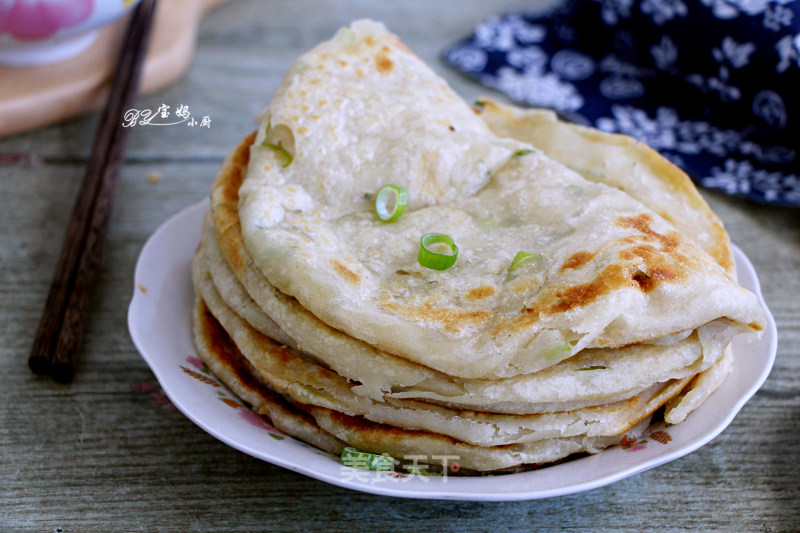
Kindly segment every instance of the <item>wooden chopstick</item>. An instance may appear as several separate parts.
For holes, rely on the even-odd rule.
[[[56,381],[67,382],[72,380],[78,358],[78,350],[85,326],[88,305],[98,268],[102,244],[106,234],[117,178],[123,159],[130,128],[122,127],[124,112],[132,107],[136,100],[142,68],[157,0],[142,0],[135,10],[127,31],[117,65],[117,70],[97,133],[78,197],[75,203],[63,246],[29,358],[29,366],[35,373],[49,375]]]

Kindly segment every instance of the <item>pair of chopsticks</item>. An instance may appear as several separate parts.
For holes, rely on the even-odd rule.
[[[79,348],[86,322],[87,309],[99,265],[102,245],[106,234],[117,178],[123,159],[130,128],[122,127],[123,113],[135,103],[154,12],[157,0],[142,0],[135,10],[127,31],[117,65],[116,73],[88,163],[78,198],[75,203],[63,246],[29,359],[29,366],[35,373],[49,375],[56,381],[67,382],[72,380],[77,362]]]

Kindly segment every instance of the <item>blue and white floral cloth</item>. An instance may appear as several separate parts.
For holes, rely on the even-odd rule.
[[[524,104],[555,109],[569,119],[607,131],[629,134],[650,145],[684,169],[700,185],[761,202],[800,208],[800,1],[785,0],[569,0],[555,11],[544,15],[509,14],[486,19],[471,36],[444,51],[444,60],[482,83]]]

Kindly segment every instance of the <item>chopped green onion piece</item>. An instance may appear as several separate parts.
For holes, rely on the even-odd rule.
[[[285,149],[279,145],[271,144],[264,142],[263,141],[262,146],[271,150],[275,152],[280,162],[282,167],[288,167],[292,161],[292,157],[290,153]]]
[[[341,464],[351,467],[369,470],[380,471],[391,471],[394,461],[392,457],[385,455],[380,455],[361,451],[352,447],[345,447],[341,455],[340,460]]]
[[[407,466],[409,467],[404,467],[410,475],[427,476],[442,476],[442,472],[431,472],[424,468],[420,466]]]
[[[445,270],[454,266],[458,256],[458,248],[451,237],[449,235],[438,233],[428,233],[421,238],[418,256],[418,261],[422,266],[436,270]],[[437,244],[442,244],[450,249],[450,253],[443,253],[434,251],[430,248]]]
[[[543,354],[545,359],[549,362],[557,362],[563,360],[567,354],[571,354],[572,348],[571,343],[565,342],[553,348],[552,348]]]
[[[355,41],[355,32],[349,27],[341,27],[337,33],[337,37],[341,38],[346,45],[352,45]]]
[[[522,251],[519,251],[512,260],[512,261],[508,269],[510,271],[512,270],[524,262],[532,262],[541,260],[544,257],[540,254],[536,253],[530,253]]]
[[[404,211],[407,204],[407,192],[404,187],[390,184],[383,187],[379,190],[375,198],[375,209],[378,217],[383,221],[387,222],[397,219]]]
[[[473,104],[474,107],[479,109],[483,109],[485,106],[485,102],[482,100],[475,100]]]
[[[499,227],[499,222],[493,216],[489,216],[482,220],[482,224],[485,228],[490,229],[495,229]]]
[[[589,371],[602,369],[606,369],[608,367],[598,365],[596,366],[590,366],[588,367],[575,369],[575,371]]]
[[[530,149],[523,149],[519,150],[513,154],[513,157],[522,157],[522,156],[530,154],[534,152],[534,150]]]

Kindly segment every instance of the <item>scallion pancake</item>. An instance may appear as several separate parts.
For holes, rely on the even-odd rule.
[[[241,231],[247,252],[270,283],[328,325],[388,353],[453,376],[470,379],[497,379],[535,372],[564,360],[585,348],[614,347],[651,342],[726,317],[742,331],[759,329],[763,315],[753,294],[735,285],[720,265],[656,213],[618,189],[590,181],[529,145],[495,135],[436,75],[379,25],[364,22],[304,55],[287,76],[272,102],[252,148],[249,167],[238,196]],[[432,270],[417,263],[420,236],[430,232],[448,233],[461,248],[457,264],[447,271]],[[364,195],[392,182],[407,187],[410,201],[402,217],[388,224],[377,219]],[[519,251],[537,254],[537,259],[511,272],[511,261]],[[292,155],[288,161],[276,146]]]
[[[195,333],[198,350],[214,372],[281,430],[336,454],[344,444],[397,457],[412,454],[456,454],[466,470],[495,471],[553,461],[574,453],[599,451],[666,403],[665,420],[678,423],[716,389],[731,369],[730,339],[735,333],[760,330],[764,316],[754,296],[736,284],[728,235],[685,175],[655,152],[629,139],[559,122],[550,112],[520,109],[484,100],[477,114],[382,25],[361,20],[297,60],[263,114],[260,128],[229,155],[213,186],[211,209],[192,270],[196,293]],[[430,231],[449,234],[461,250],[453,268],[434,271],[418,256],[420,237]],[[407,188],[409,201],[402,216],[387,223],[375,216],[374,192],[389,183]]]

